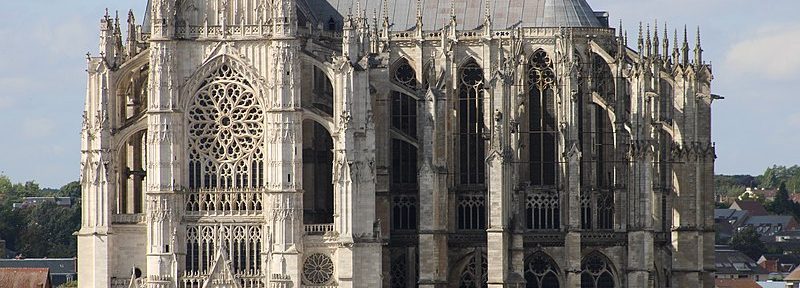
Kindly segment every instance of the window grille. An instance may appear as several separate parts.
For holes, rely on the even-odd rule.
[[[460,230],[482,230],[486,229],[486,219],[487,215],[486,206],[486,200],[484,195],[471,194],[465,194],[457,196],[457,215],[458,223],[457,228]]]
[[[539,230],[552,230],[560,228],[560,200],[559,193],[555,191],[535,191],[528,194],[526,201],[526,209],[528,229]]]
[[[204,225],[188,224],[186,230],[186,273],[197,275],[208,275],[216,255],[216,250],[220,245],[219,240],[227,251],[234,275],[248,275],[259,274],[261,270],[262,230],[260,225]]]

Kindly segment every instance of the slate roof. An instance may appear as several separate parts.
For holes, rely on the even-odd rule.
[[[491,1],[490,6],[493,29],[507,29],[519,26],[524,27],[604,27],[586,0],[420,0],[422,9],[423,30],[429,31],[442,29],[449,24],[451,12],[451,1],[456,18],[458,30],[472,30],[482,27],[485,17],[486,1]],[[416,25],[417,5],[417,0],[360,0],[360,8],[367,11],[367,16],[371,18],[376,11],[379,19],[383,19],[383,2],[386,1],[391,31],[402,31],[414,29]],[[337,23],[341,23],[343,16],[356,13],[356,4],[359,0],[306,0],[318,20],[324,23],[333,18]]]
[[[47,268],[0,268],[0,288],[49,288],[51,287],[48,270]]]
[[[746,255],[736,250],[725,247],[717,247],[715,250],[715,265],[718,275],[723,274],[735,274],[740,275],[744,274],[751,275],[759,275],[770,273],[760,266],[752,259]]]
[[[54,275],[63,274],[73,274],[77,273],[76,266],[76,259],[72,258],[53,258],[51,259],[0,259],[0,268],[45,268],[49,269],[50,273]]]
[[[754,216],[761,216],[770,214],[766,210],[762,204],[756,201],[748,200],[736,200],[729,208],[732,209],[748,211],[749,215]]]
[[[768,225],[772,226],[779,225],[783,226],[784,228],[788,227],[790,223],[794,220],[794,217],[789,215],[767,215],[765,216],[754,216],[750,217],[745,221],[745,225],[759,226],[762,225]]]

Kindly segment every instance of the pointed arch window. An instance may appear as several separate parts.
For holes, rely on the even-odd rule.
[[[482,255],[478,256],[473,256],[469,261],[462,271],[459,279],[460,283],[459,288],[480,288],[487,287],[488,277],[488,262],[485,256]]]
[[[529,98],[530,107],[529,112],[528,134],[529,138],[529,162],[530,184],[536,186],[555,186],[557,178],[557,135],[555,103],[553,89],[555,81],[555,75],[553,71],[552,61],[545,51],[537,50],[532,56],[528,64],[528,76]]]
[[[612,288],[616,287],[612,267],[609,260],[604,256],[598,253],[592,253],[585,257],[581,266],[581,287],[586,288]]]
[[[417,228],[418,202],[419,187],[418,178],[418,148],[408,141],[414,141],[417,137],[417,99],[405,93],[398,91],[391,91],[391,126],[392,130],[391,151],[391,181],[390,186],[391,194],[391,227],[393,231],[415,232]],[[416,72],[406,59],[401,59],[395,66],[392,76],[395,82],[412,90],[416,87]]]
[[[459,183],[463,185],[485,185],[485,159],[483,86],[484,82],[482,69],[476,62],[472,61],[462,67],[459,74],[458,83],[458,138],[459,166]]]
[[[542,252],[536,252],[526,260],[524,268],[524,276],[527,283],[525,288],[560,288],[559,279],[559,270],[554,260],[550,257]]]
[[[265,183],[264,176],[264,152],[263,147],[265,113],[249,80],[242,74],[226,63],[214,71],[203,81],[193,97],[187,109],[189,145],[189,167],[188,172],[190,189],[230,189],[263,187]]]
[[[601,56],[594,54],[593,58],[592,72],[593,90],[605,101],[608,106],[613,107],[616,102],[615,85],[614,77],[608,64]]]

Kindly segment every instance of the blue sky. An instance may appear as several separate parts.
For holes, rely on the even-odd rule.
[[[800,88],[800,19],[796,17],[800,7],[798,0],[588,0],[595,10],[610,11],[613,26],[622,18],[631,38],[635,38],[639,20],[651,23],[658,18],[660,28],[666,20],[670,29],[688,24],[692,32],[701,25],[705,60],[713,64],[714,73],[713,92],[727,98],[714,104],[713,117],[713,131],[718,155],[716,173],[733,174],[739,173],[760,174],[767,166],[800,164],[800,112],[798,96]],[[106,7],[125,16],[129,8],[133,8],[140,22],[146,0],[15,1],[0,0],[0,40],[0,127],[0,173],[9,176],[15,182],[34,180],[46,187],[58,187],[79,177],[80,124],[85,92],[85,52],[97,54],[98,22]]]

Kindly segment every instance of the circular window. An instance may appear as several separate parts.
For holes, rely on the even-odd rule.
[[[303,276],[306,283],[312,285],[321,285],[328,284],[333,277],[334,266],[330,257],[324,254],[318,253],[308,256],[306,259],[303,266]]]

